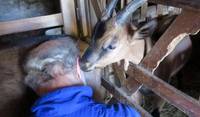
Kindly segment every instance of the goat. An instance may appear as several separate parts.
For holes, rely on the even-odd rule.
[[[126,21],[129,15],[142,5],[145,1],[146,0],[139,0],[131,1],[126,8],[117,14],[114,18],[110,18],[114,9],[115,6],[118,0],[113,0],[107,8],[103,14],[103,15],[100,21],[96,24],[95,29],[93,33],[92,42],[90,46],[87,50],[82,58],[82,63],[83,61],[82,69],[86,70],[90,70],[96,68],[101,68],[112,63],[117,62],[123,59],[125,60],[125,63],[128,63],[129,61],[133,63],[138,64],[143,57],[144,53],[145,43],[145,39],[149,38],[150,32],[151,34],[154,30],[157,24],[155,20],[151,21],[139,28],[132,24],[127,22]],[[126,70],[128,65],[129,64],[126,64]]]
[[[137,65],[141,61],[144,56],[145,50],[145,46],[149,45],[146,41],[151,42],[151,38],[150,38],[152,34],[156,28],[157,24],[157,20],[152,20],[141,26],[139,28],[129,21],[129,16],[147,0],[134,0],[129,3],[123,10],[119,12],[116,16],[112,17],[113,10],[114,10],[118,0],[112,0],[110,4],[108,5],[103,13],[102,18],[97,23],[94,30],[91,43],[82,58],[82,67],[81,65],[82,70],[88,71],[92,70],[96,68],[102,68],[110,64],[117,62],[121,60],[125,60],[125,70],[127,70],[129,61]],[[163,67],[157,67],[155,75],[161,76],[158,74],[166,75],[162,77],[168,78],[172,76],[180,70],[189,58],[191,50],[191,40],[186,40],[180,43],[179,47],[175,50],[168,56],[167,56],[162,65]],[[138,92],[133,95],[136,97],[141,94]],[[183,58],[178,58],[176,57],[184,54]],[[136,99],[138,102],[140,104],[140,99]],[[162,72],[167,70],[167,72]],[[164,67],[167,66],[167,69]],[[175,61],[179,61],[178,63]],[[173,63],[176,62],[176,64]]]

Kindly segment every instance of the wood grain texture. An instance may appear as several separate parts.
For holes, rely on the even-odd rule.
[[[159,61],[165,56],[168,51],[168,47],[170,43],[174,40],[175,40],[178,35],[187,33],[190,34],[195,34],[199,31],[200,27],[200,14],[192,11],[183,11],[183,13],[176,18],[176,19],[163,35],[161,37],[152,49],[142,61],[139,65],[143,67],[151,72],[157,67]],[[192,117],[199,117],[200,115],[199,110],[200,112],[200,107],[197,102],[197,101],[183,93],[179,91],[173,87],[154,76],[153,76],[145,70],[136,68],[132,66],[130,66],[128,73],[130,76],[135,77],[135,79],[146,86],[150,89],[156,94],[160,96],[171,104],[175,106],[187,114]],[[130,78],[129,85],[133,84],[132,83]],[[185,36],[181,38],[190,38],[187,36]]]
[[[151,71],[157,66],[157,62],[163,58],[163,57],[167,52],[167,48],[170,43],[179,35],[184,33],[193,34],[197,33],[200,29],[200,13],[198,13],[191,11],[183,11],[181,15],[180,14],[167,30],[156,43],[152,49],[144,59],[142,60],[141,65],[145,67],[146,68]]]
[[[142,67],[134,65],[132,65],[130,70],[129,68],[129,75],[134,76],[138,76],[134,78],[136,79],[136,80],[142,83],[149,88],[155,93],[176,107],[181,110],[188,115],[190,116],[188,117],[200,117],[200,105],[197,100],[196,100],[180,91],[173,87],[167,83],[166,83],[159,78],[152,74],[148,71]]]
[[[53,27],[62,26],[63,24],[62,16],[61,13],[57,13],[59,14],[56,14],[44,16],[29,18],[17,20],[5,22],[0,22],[0,36],[3,35],[15,33],[24,32],[34,30],[45,28],[49,28]]]
[[[65,34],[76,36],[78,35],[77,23],[76,10],[75,1],[73,0],[60,0],[62,15],[63,15],[64,29]]]
[[[169,6],[173,6],[182,8],[187,9],[195,10],[200,11],[200,0],[147,0],[152,3],[161,4]]]

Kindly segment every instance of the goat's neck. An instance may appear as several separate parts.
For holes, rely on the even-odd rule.
[[[126,58],[123,60],[125,61],[124,64],[124,69],[127,70],[128,70],[129,62],[133,63],[134,64],[139,64],[142,59],[143,59],[145,52],[145,41],[143,40],[135,40],[134,44],[131,44],[128,50]]]
[[[147,37],[145,40],[145,54],[146,54],[151,50],[153,46],[152,41],[150,37]]]
[[[135,40],[135,42],[132,46],[131,44],[130,50],[129,54],[130,53],[129,61],[135,64],[139,64],[142,59],[143,59],[145,51],[145,41],[143,40]]]
[[[129,62],[133,63],[134,64],[139,64],[143,58],[145,54],[147,54],[152,48],[152,41],[150,37],[145,38],[147,39],[139,40],[134,40],[134,42],[130,44],[131,43],[126,44],[130,46],[129,47],[126,52],[126,56],[124,60],[124,69],[127,70],[128,70]]]

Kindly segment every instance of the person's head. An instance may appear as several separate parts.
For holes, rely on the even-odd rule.
[[[79,52],[75,44],[71,38],[70,37],[66,37],[64,38],[55,40],[51,40],[43,43],[31,51],[28,56],[25,63],[24,69],[27,74],[25,78],[25,83],[37,93],[41,95],[42,94],[48,92],[57,88],[59,88],[72,85],[78,85],[83,83],[79,77],[79,67],[78,60]]]

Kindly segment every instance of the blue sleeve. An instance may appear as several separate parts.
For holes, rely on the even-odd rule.
[[[56,90],[43,96],[38,100],[36,101],[31,110],[34,116],[37,117],[140,117],[140,114],[135,110],[129,106],[118,103],[119,104],[109,105],[98,103],[96,103],[92,98],[93,92],[91,88],[87,86],[74,86],[72,87],[68,87]]]

